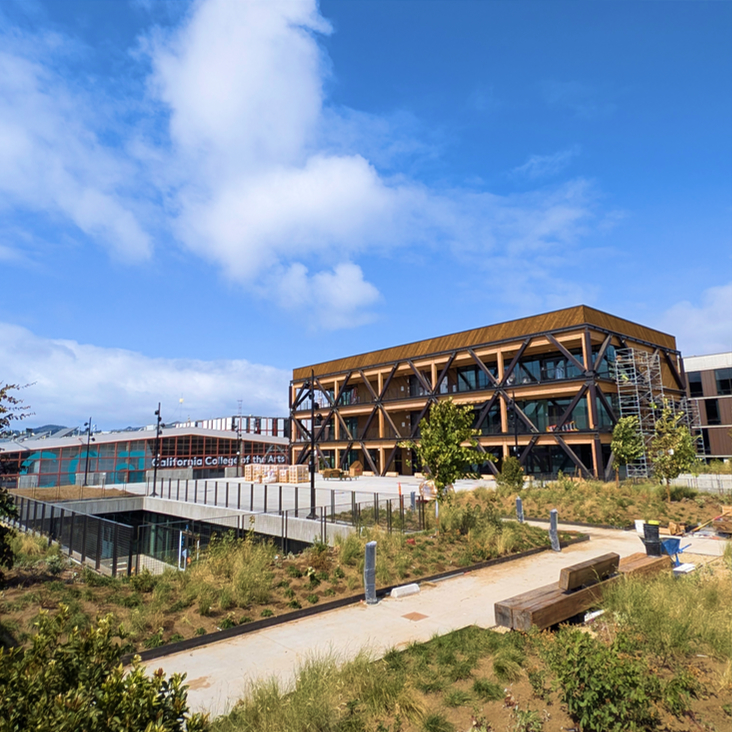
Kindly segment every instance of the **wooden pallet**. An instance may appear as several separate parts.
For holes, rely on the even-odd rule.
[[[558,582],[527,592],[494,604],[495,618],[498,625],[518,630],[527,631],[532,627],[544,629],[565,621],[597,605],[607,587],[624,575],[642,576],[651,575],[671,567],[671,557],[650,557],[641,552],[619,560],[615,565],[617,572],[609,576],[618,555],[606,555],[563,569]]]

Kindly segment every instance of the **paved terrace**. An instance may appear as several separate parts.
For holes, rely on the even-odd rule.
[[[547,584],[556,579],[563,567],[612,551],[624,557],[644,549],[635,532],[589,528],[591,540],[564,549],[561,553],[548,552],[468,573],[423,587],[419,594],[399,599],[383,599],[376,606],[354,605],[151,661],[147,664],[151,670],[161,667],[168,673],[188,673],[189,701],[194,710],[210,712],[213,717],[227,712],[243,694],[249,682],[274,676],[286,684],[292,682],[298,665],[308,657],[330,653],[345,661],[367,648],[378,657],[392,647],[402,648],[414,641],[426,641],[436,634],[443,634],[474,624],[488,629],[495,626],[494,603]],[[694,537],[689,552],[711,558],[723,554],[724,541]],[[559,525],[564,529],[577,528],[570,525]]]

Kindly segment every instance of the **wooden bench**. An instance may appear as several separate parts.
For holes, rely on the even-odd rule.
[[[527,631],[532,627],[544,629],[565,621],[597,605],[607,587],[623,575],[651,575],[671,567],[671,558],[667,556],[654,557],[641,553],[634,554],[621,560],[617,554],[611,553],[562,569],[559,582],[529,591],[494,604],[496,624],[517,630]]]

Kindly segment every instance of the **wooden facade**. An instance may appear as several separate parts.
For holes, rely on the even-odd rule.
[[[435,401],[447,398],[473,407],[480,448],[498,458],[497,464],[486,461],[480,470],[494,473],[505,456],[516,454],[529,474],[548,475],[562,470],[601,478],[611,473],[610,435],[617,418],[617,392],[612,367],[616,347],[660,352],[664,385],[670,394],[682,395],[685,389],[683,369],[674,337],[584,306],[580,306],[295,369],[290,390],[292,456],[294,463],[308,462],[313,428],[319,462],[344,468],[357,458],[373,474],[411,474],[417,467],[413,453],[399,443],[419,439],[419,424]],[[315,394],[315,425],[311,424],[311,392]]]

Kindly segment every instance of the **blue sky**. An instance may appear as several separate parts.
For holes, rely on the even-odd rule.
[[[142,0],[6,1],[0,3],[0,266],[4,275],[0,312],[0,381],[35,384],[24,393],[39,422],[79,423],[92,414],[101,428],[148,422],[159,399],[169,419],[236,413],[285,413],[289,376],[295,366],[582,303],[673,333],[687,356],[732,348],[732,4],[723,2],[332,0],[204,0],[194,3]]]

